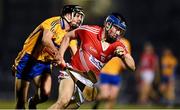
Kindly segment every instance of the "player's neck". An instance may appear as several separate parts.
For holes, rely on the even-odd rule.
[[[104,52],[109,46],[109,44],[110,43],[106,42],[105,30],[103,29],[101,36],[102,37],[101,42],[102,48]]]
[[[63,24],[64,29],[65,31],[69,31],[70,29],[70,25],[67,17],[65,16],[64,15],[63,20],[62,18],[60,22],[62,22],[61,25]]]
[[[64,19],[65,25],[65,31],[69,31],[70,30],[70,26],[68,22],[65,20]]]
[[[100,41],[105,41],[106,40],[105,33],[105,29],[103,27],[103,30],[101,34],[101,35],[102,40]]]

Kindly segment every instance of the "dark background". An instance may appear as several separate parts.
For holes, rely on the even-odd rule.
[[[59,15],[61,9],[64,4],[79,4],[84,8],[86,16],[84,24],[97,24],[101,26],[106,15],[112,12],[118,12],[123,14],[127,20],[128,24],[128,28],[126,36],[132,43],[132,54],[135,60],[138,65],[139,57],[142,51],[143,45],[146,41],[152,42],[159,57],[161,54],[161,52],[164,47],[170,47],[178,59],[180,58],[180,0],[63,0],[1,0],[0,3],[0,99],[14,99],[14,77],[11,76],[11,72],[10,67],[18,53],[22,49],[23,43],[27,37],[33,30],[39,24],[44,20],[50,17]],[[55,97],[56,92],[57,80],[54,83],[53,92],[54,90],[52,97]],[[177,76],[179,76],[179,68],[178,66]],[[179,79],[176,80],[179,81]]]

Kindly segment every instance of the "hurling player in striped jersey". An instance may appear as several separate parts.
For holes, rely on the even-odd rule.
[[[85,101],[91,101],[96,99],[97,93],[96,87],[93,85],[96,83],[99,76],[100,71],[104,65],[104,64],[108,62],[111,58],[116,56],[122,59],[123,62],[126,67],[133,71],[135,70],[135,63],[132,57],[127,50],[123,43],[117,39],[123,34],[126,27],[124,22],[121,17],[118,13],[113,13],[109,15],[108,15],[104,23],[104,27],[100,27],[96,25],[85,25],[67,33],[63,39],[59,50],[60,54],[60,59],[56,63],[60,65],[61,66],[65,67],[65,70],[60,71],[59,80],[60,80],[59,89],[59,96],[57,100],[50,108],[51,109],[64,109],[69,108],[73,109],[77,108]],[[64,54],[68,46],[71,39],[80,39],[81,42],[79,47],[75,55],[72,56],[70,64],[65,63],[64,58]],[[68,106],[72,104],[73,102],[75,106]]]
[[[78,27],[83,23],[84,15],[83,8],[78,5],[65,5],[62,10],[61,15],[62,16],[58,16],[47,19],[38,26],[35,29],[28,37],[25,42],[23,48],[19,53],[12,68],[15,74],[16,78],[16,96],[17,98],[16,109],[25,109],[25,104],[27,101],[28,92],[29,86],[31,81],[33,81],[36,87],[34,96],[29,99],[29,105],[28,105],[30,109],[36,109],[36,105],[43,102],[47,101],[48,97],[50,96],[52,79],[51,78],[52,66],[52,62],[58,60],[59,56],[58,49],[60,46],[64,35],[69,31],[74,29]],[[77,49],[77,42],[76,40],[72,40],[70,44],[71,50],[72,48],[73,53],[75,53]]]

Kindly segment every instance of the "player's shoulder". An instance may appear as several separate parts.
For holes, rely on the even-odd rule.
[[[54,16],[54,17],[47,18],[46,20],[50,20],[55,21],[53,20],[58,20],[62,17],[58,16]]]
[[[120,41],[121,42],[126,46],[130,46],[130,41],[126,38],[120,38],[119,42]]]
[[[99,32],[102,28],[100,26],[94,25],[83,25],[79,27],[80,30],[84,30],[84,31],[96,34],[100,33]]]
[[[130,43],[129,39],[122,37],[124,38],[120,38],[120,41],[127,43]]]
[[[79,27],[84,28],[98,29],[101,29],[101,27],[97,25],[82,25]]]
[[[118,40],[116,41],[111,45],[118,46],[125,47],[125,45],[122,41]]]
[[[57,16],[48,18],[46,20],[45,19],[43,23],[58,23],[59,19],[61,19],[61,17],[60,16]]]

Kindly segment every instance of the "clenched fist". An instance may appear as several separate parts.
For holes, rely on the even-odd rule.
[[[125,54],[126,53],[124,48],[119,46],[118,46],[114,52],[115,55],[121,58],[123,58]]]

